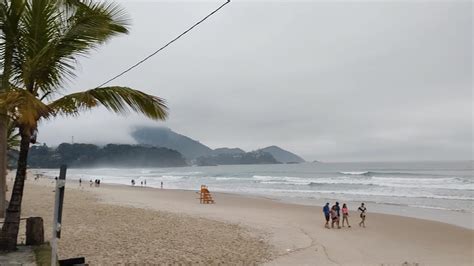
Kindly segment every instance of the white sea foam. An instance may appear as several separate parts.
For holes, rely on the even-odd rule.
[[[348,171],[346,172],[338,172],[345,175],[365,175],[369,174],[369,171]]]
[[[346,176],[333,177],[329,178],[309,178],[299,177],[277,176],[253,176],[260,184],[305,185],[315,186],[322,185],[358,185],[375,186],[401,188],[426,188],[441,189],[464,190],[474,190],[474,184],[471,182],[466,182],[462,179],[456,177],[442,178],[418,178],[384,177],[378,177],[376,176],[372,177],[354,178]],[[240,178],[234,178],[234,180],[238,180]]]
[[[381,203],[444,209],[460,209],[472,211],[472,202],[474,198],[474,176],[467,166],[441,168],[437,166],[433,169],[427,167],[417,168],[411,164],[401,165],[394,167],[383,167],[379,164],[372,166],[364,164],[356,165],[352,164],[344,165],[340,168],[333,167],[327,167],[323,164],[302,164],[289,166],[284,165],[266,166],[224,166],[196,168],[177,168],[115,169],[111,168],[91,169],[68,169],[68,179],[76,179],[81,178],[85,180],[99,178],[105,183],[130,184],[131,178],[137,181],[146,180],[148,186],[160,186],[160,181],[164,182],[166,188],[189,189],[198,189],[201,184],[206,184],[214,191],[255,194],[273,197],[312,198],[330,198],[352,200],[376,201]],[[40,169],[39,172],[53,177],[59,174],[59,170]]]

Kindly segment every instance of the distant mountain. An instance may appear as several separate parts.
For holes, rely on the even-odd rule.
[[[139,144],[150,145],[158,147],[164,147],[175,150],[183,154],[186,159],[191,160],[201,156],[207,156],[213,154],[213,150],[207,146],[186,136],[177,133],[168,128],[162,127],[139,127],[134,130],[131,135]]]
[[[163,147],[175,150],[181,153],[188,161],[192,161],[198,158],[203,157],[209,158],[213,156],[224,155],[239,155],[246,154],[246,152],[239,148],[230,148],[224,147],[213,150],[209,147],[203,144],[198,141],[177,133],[168,128],[162,127],[138,127],[130,134],[140,145],[149,145],[157,147]],[[270,146],[256,151],[271,154],[276,161],[284,163],[300,163],[306,161],[295,154],[275,146]],[[220,158],[224,160],[224,156]]]
[[[264,152],[260,151],[252,151],[254,152],[242,153],[237,153],[233,154],[227,153],[220,154],[200,157],[195,160],[195,164],[199,166],[229,165],[252,164],[279,164],[279,162],[269,153]]]
[[[57,168],[61,165],[66,164],[71,167],[102,167],[106,166],[117,167],[167,167],[186,166],[186,162],[182,155],[177,151],[166,148],[148,147],[135,145],[111,144],[101,147],[91,144],[77,144],[62,143],[56,149],[50,148],[45,145],[35,145],[31,147],[28,156],[28,165],[33,168]]]
[[[300,163],[305,162],[305,160],[299,156],[295,154],[285,150],[277,146],[270,146],[265,148],[257,150],[260,151],[269,153],[278,161],[284,163]]]
[[[239,148],[229,148],[223,147],[225,148],[218,148],[214,149],[213,153],[214,155],[225,154],[240,154],[245,153],[245,151]]]

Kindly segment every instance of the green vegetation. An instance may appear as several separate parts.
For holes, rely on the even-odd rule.
[[[270,153],[255,151],[253,152],[244,153],[236,154],[221,154],[209,156],[200,157],[196,159],[196,164],[200,166],[226,165],[247,164],[280,164]]]
[[[73,167],[92,167],[99,166],[122,167],[168,167],[185,166],[186,162],[180,153],[171,149],[133,145],[125,145],[109,144],[101,148],[92,144],[76,144],[62,143],[55,149],[50,148],[45,145],[31,147],[28,159],[28,166],[34,168],[58,168],[63,164]]]
[[[44,244],[39,246],[34,247],[33,251],[34,251],[36,262],[38,266],[44,266],[51,265],[51,248],[48,242]]]

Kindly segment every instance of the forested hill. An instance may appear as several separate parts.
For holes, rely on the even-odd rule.
[[[186,159],[191,160],[201,156],[207,156],[213,154],[213,150],[207,146],[195,140],[183,135],[177,133],[173,131],[168,128],[160,127],[139,127],[134,130],[131,135],[139,144],[156,146],[157,147],[166,147],[171,149],[176,150],[183,154]]]
[[[194,161],[199,158],[205,158],[207,162],[209,158],[228,161],[227,160],[232,157],[227,155],[239,155],[243,156],[246,152],[239,148],[229,148],[225,147],[221,148],[213,149],[198,141],[184,135],[175,132],[169,128],[161,127],[144,127],[136,127],[131,134],[137,143],[144,145],[149,145],[159,147],[166,147],[180,152],[188,161]],[[270,146],[256,151],[259,151],[271,154],[278,162],[287,163],[300,163],[304,162],[304,159],[297,155],[281,148],[277,146]],[[258,164],[261,159],[250,160]],[[248,154],[249,158],[256,154]]]
[[[218,155],[204,156],[200,157],[195,160],[196,165],[201,166],[227,165],[250,164],[279,164],[280,162],[278,161],[269,153],[258,151],[252,151],[254,152],[242,153],[233,153],[235,154],[228,153],[216,154]]]
[[[74,144],[62,143],[56,149],[47,147],[46,145],[40,146],[32,146],[29,153],[28,162],[29,167],[36,168],[57,168],[62,164],[66,164],[71,167],[168,167],[185,166],[186,162],[182,155],[173,149],[133,145],[115,144],[111,144],[101,147],[91,144]]]
[[[305,160],[299,156],[295,154],[281,148],[277,146],[271,146],[264,148],[259,150],[259,151],[271,153],[275,159],[283,163],[301,163],[305,162]]]

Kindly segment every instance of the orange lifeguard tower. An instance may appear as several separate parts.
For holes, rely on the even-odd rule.
[[[211,204],[215,203],[210,192],[209,191],[207,186],[205,185],[201,185],[200,196],[200,203],[203,204]]]

